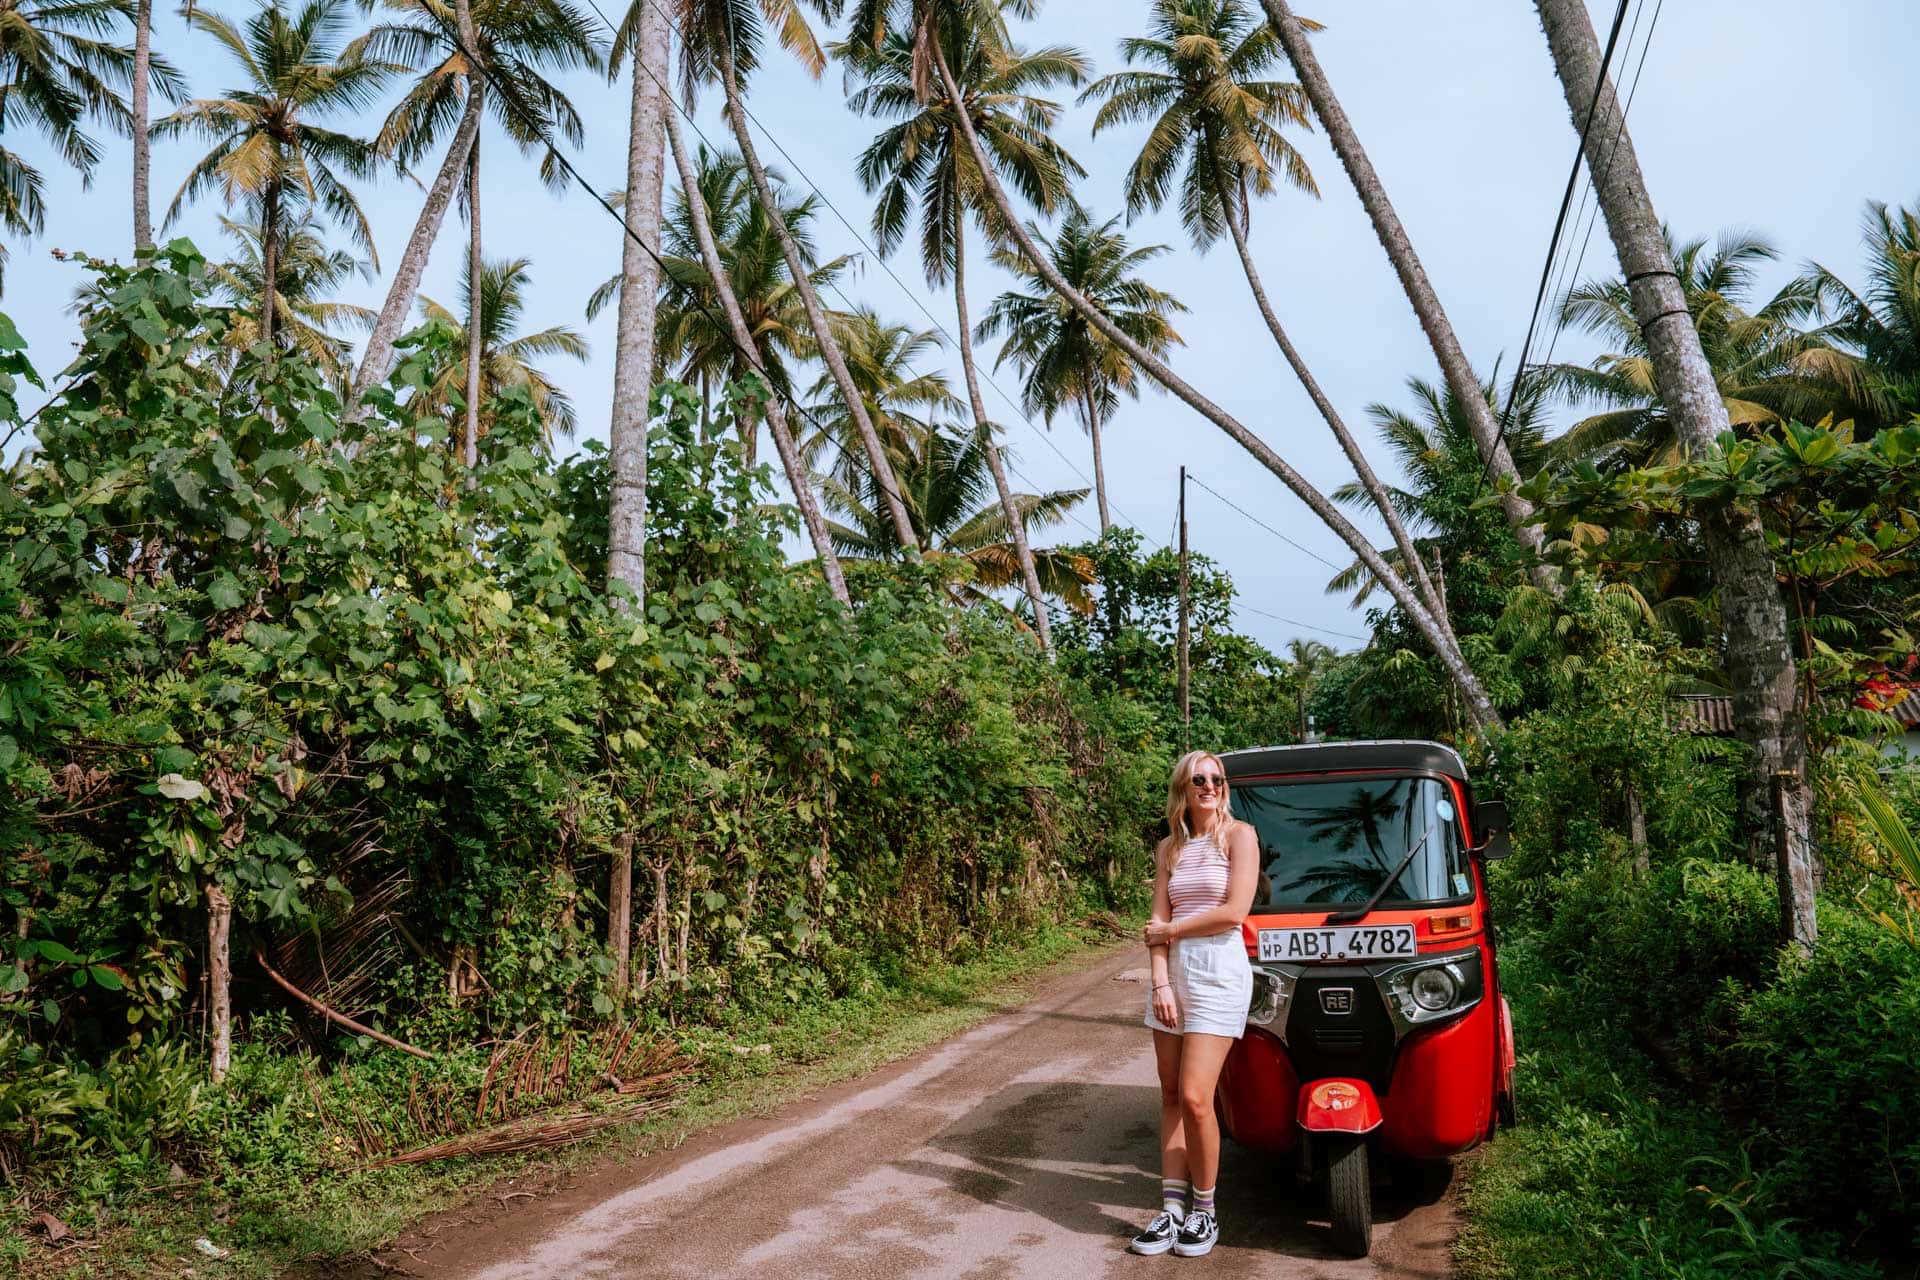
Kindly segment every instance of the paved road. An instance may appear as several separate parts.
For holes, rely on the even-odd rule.
[[[768,1117],[718,1128],[669,1153],[598,1174],[544,1201],[523,1201],[491,1222],[448,1227],[405,1269],[442,1280],[507,1280],[750,1277],[847,1280],[1132,1277],[1167,1271],[1288,1280],[1448,1277],[1454,1208],[1442,1190],[1413,1203],[1376,1188],[1375,1255],[1359,1262],[1331,1255],[1315,1195],[1229,1143],[1221,1177],[1222,1244],[1206,1260],[1134,1257],[1123,1246],[1157,1196],[1156,1093],[1149,1037],[1138,1021],[1144,989],[1138,949],[1122,948],[1082,973],[1056,980],[1029,1002],[871,1076],[843,1084]]]

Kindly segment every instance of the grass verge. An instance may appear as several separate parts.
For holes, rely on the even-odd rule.
[[[0,1270],[27,1280],[140,1279],[157,1275],[246,1278],[275,1276],[297,1267],[324,1275],[335,1263],[347,1269],[428,1215],[454,1207],[510,1177],[523,1187],[598,1163],[630,1160],[679,1145],[697,1131],[735,1119],[767,1113],[821,1086],[861,1075],[941,1040],[1019,1001],[1037,981],[1084,964],[1118,941],[1110,929],[1056,925],[963,963],[916,969],[854,995],[792,1010],[779,1017],[734,1016],[714,1025],[682,1027],[675,1034],[695,1064],[695,1082],[670,1108],[576,1144],[540,1153],[336,1172],[315,1179],[307,1162],[266,1159],[213,1180],[132,1179],[105,1159],[77,1168],[38,1196],[30,1185],[0,1210]],[[52,1246],[34,1221],[45,1211],[74,1234]]]
[[[1791,1214],[1792,1189],[1756,1170],[1739,1137],[1716,1113],[1664,1081],[1622,1028],[1593,1017],[1576,978],[1547,973],[1524,937],[1503,946],[1501,967],[1520,1045],[1520,1126],[1502,1135],[1470,1167],[1462,1201],[1466,1226],[1455,1248],[1461,1280],[1864,1280],[1883,1272],[1841,1259],[1841,1241],[1804,1230]]]

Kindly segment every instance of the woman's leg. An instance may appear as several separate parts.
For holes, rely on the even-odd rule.
[[[1225,1058],[1235,1041],[1230,1037],[1206,1034],[1187,1034],[1178,1059],[1177,1100],[1181,1130],[1184,1140],[1183,1167],[1190,1171],[1193,1187],[1211,1189],[1216,1185],[1219,1159],[1220,1139],[1214,1108],[1215,1089]],[[1163,1101],[1165,1096],[1165,1069],[1162,1065]]]
[[[1156,1030],[1153,1034],[1160,1089],[1160,1139],[1163,1179],[1187,1180],[1189,1176],[1189,1155],[1182,1120],[1183,1113],[1181,1087],[1183,1056],[1183,1036]]]

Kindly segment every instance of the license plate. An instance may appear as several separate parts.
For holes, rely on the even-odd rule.
[[[1258,931],[1258,958],[1263,961],[1296,962],[1355,960],[1414,957],[1417,951],[1413,925],[1346,925],[1316,928],[1262,929]]]

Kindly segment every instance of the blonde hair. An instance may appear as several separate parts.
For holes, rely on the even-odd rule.
[[[1187,791],[1193,772],[1201,762],[1211,761],[1219,769],[1222,781],[1219,791],[1221,806],[1219,817],[1211,834],[1217,843],[1221,842],[1227,825],[1231,823],[1230,805],[1230,788],[1225,779],[1226,773],[1224,763],[1218,755],[1202,750],[1194,750],[1185,755],[1175,764],[1169,783],[1166,816],[1170,837],[1174,842],[1173,854],[1175,862],[1186,841],[1194,836],[1187,822]]]

